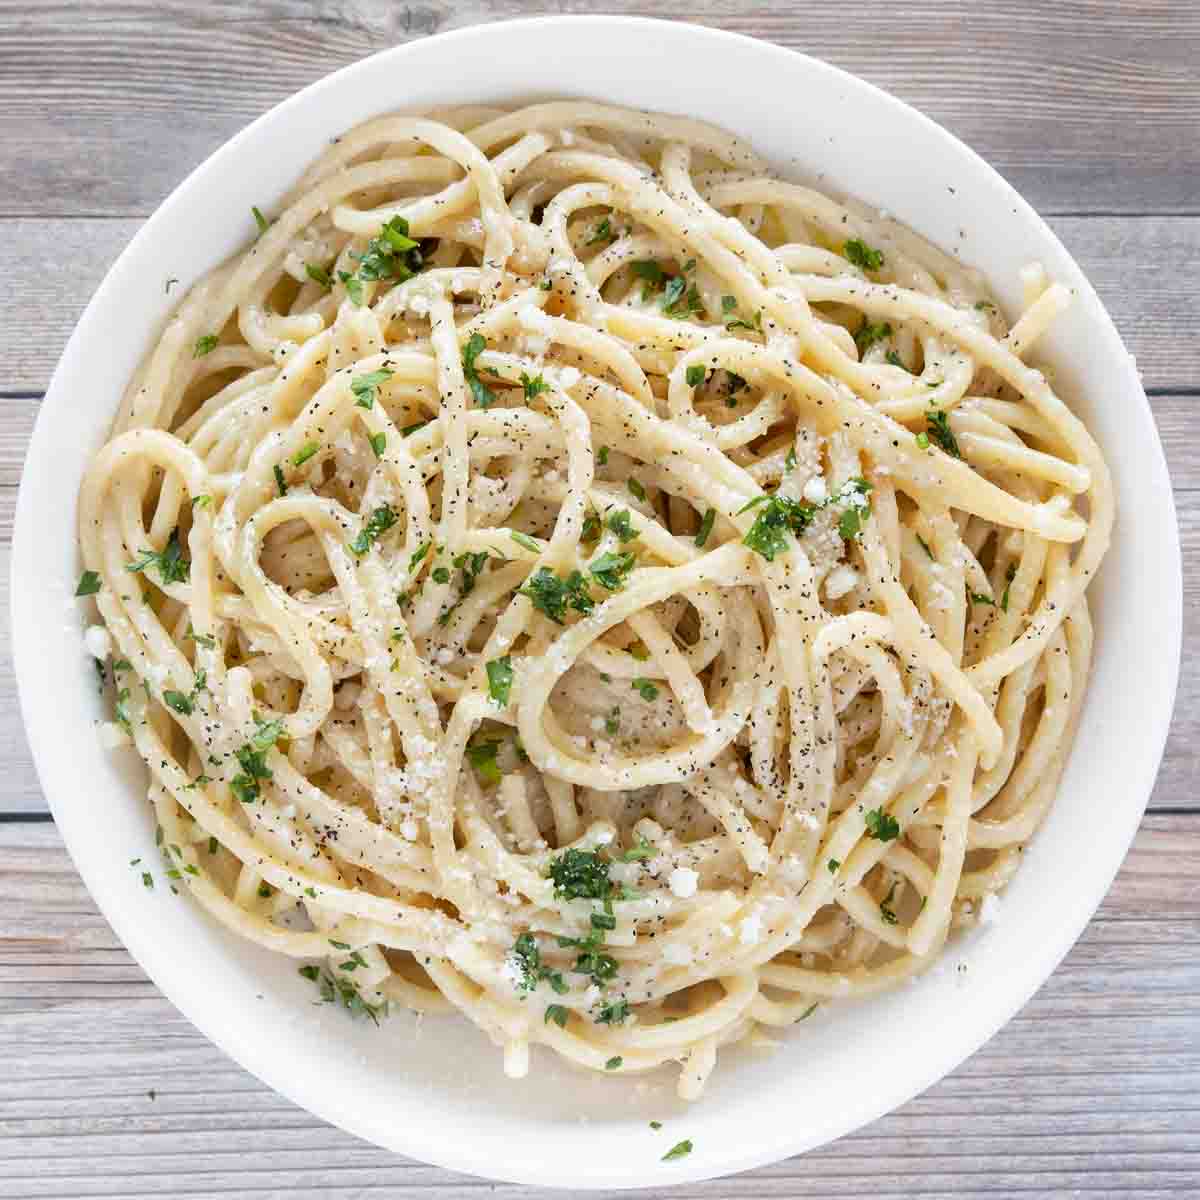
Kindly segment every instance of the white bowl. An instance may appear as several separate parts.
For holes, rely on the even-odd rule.
[[[996,173],[948,133],[890,96],[828,65],[767,44],[694,26],[613,17],[567,17],[478,26],[383,52],[318,82],[254,122],[195,170],[148,221],[107,275],[70,339],[38,418],[20,490],[12,570],[13,637],[23,713],[42,784],[77,867],[112,926],[158,986],[204,1033],[271,1086],[328,1121],[403,1154],[476,1175],[569,1188],[660,1186],[751,1168],[814,1147],[875,1119],[945,1075],[1001,1027],[1048,977],[1100,903],[1135,833],[1160,760],[1175,691],[1180,643],[1181,575],[1175,516],[1163,455],[1134,364],[1089,283],[1049,229]],[[319,1005],[293,963],[237,939],[208,920],[186,897],[144,890],[133,857],[157,863],[138,761],[104,752],[93,729],[103,710],[78,632],[76,495],[86,458],[104,439],[126,381],[182,291],[248,240],[251,204],[269,208],[332,137],[376,113],[452,102],[526,99],[535,86],[539,97],[578,96],[702,117],[743,135],[783,173],[867,199],[983,270],[1011,311],[1018,301],[1017,268],[1035,259],[1077,291],[1076,304],[1047,340],[1042,355],[1109,457],[1119,502],[1115,541],[1091,592],[1097,652],[1079,735],[1055,805],[1003,900],[1003,920],[949,947],[945,961],[967,969],[932,972],[910,987],[840,1011],[823,1011],[793,1030],[775,1053],[742,1050],[725,1053],[703,1100],[690,1107],[673,1099],[673,1079],[655,1076],[650,1090],[634,1090],[627,1081],[578,1075],[538,1052],[525,1082],[505,1079],[499,1053],[463,1019],[395,1016],[380,1030]],[[664,1150],[686,1136],[695,1143],[690,1157],[662,1164]]]

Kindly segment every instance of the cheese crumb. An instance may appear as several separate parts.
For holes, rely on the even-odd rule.
[[[827,488],[824,478],[818,475],[810,479],[805,485],[803,492],[804,498],[812,504],[822,504],[827,499]]]
[[[104,626],[96,624],[88,627],[84,636],[85,645],[89,653],[94,657],[101,660],[106,660],[111,652],[111,637],[108,630]]]
[[[690,898],[696,894],[698,887],[698,874],[695,870],[685,867],[675,867],[667,880],[671,891],[677,898]]]

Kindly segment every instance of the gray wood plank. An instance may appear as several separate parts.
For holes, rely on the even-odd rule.
[[[1137,361],[1147,389],[1200,390],[1200,340],[1187,335],[1185,328],[1200,273],[1200,217],[1091,218],[1059,217],[1049,221],[1096,287]],[[0,218],[0,276],[7,284],[0,294],[0,326],[8,333],[0,348],[0,393],[43,392],[70,333],[94,289],[142,222],[135,219]],[[147,288],[162,288],[173,273],[171,261],[163,261],[158,275],[143,282]]]
[[[884,0],[864,18],[849,19],[843,6],[789,2],[750,7],[732,0],[699,0],[687,9],[690,19],[794,47],[846,68],[921,108],[987,157],[1037,206],[1050,211],[1195,212],[1200,172],[1200,75],[1200,10],[1188,0],[1079,0],[1050,6],[1038,0],[960,0],[952,12],[933,0]],[[144,215],[200,160],[261,111],[336,68],[394,44],[482,21],[545,12],[539,0],[433,0],[408,6],[357,0],[330,5],[311,0],[230,0],[218,5],[196,5],[187,0],[91,0],[69,4],[0,2],[0,143],[23,169],[5,183],[4,213]],[[573,1],[560,11],[662,15],[666,10],[648,0]]]
[[[678,1200],[822,1197],[914,1198],[1078,1195],[1088,1198],[1194,1194],[1198,1182],[1195,1141],[1200,1132],[1200,970],[1194,955],[1200,908],[1194,865],[1200,855],[1200,815],[1148,817],[1102,911],[1050,981],[1009,1026],[951,1076],[890,1116],[826,1148],[731,1180],[669,1190]],[[193,1030],[157,992],[120,946],[75,875],[52,825],[0,825],[0,1051],[7,1067],[0,1080],[0,1189],[6,1197],[203,1196],[346,1198],[381,1194],[401,1200],[529,1195],[529,1190],[456,1176],[379,1151],[310,1117],[239,1069]],[[664,1181],[648,1180],[652,1195],[667,1195]]]

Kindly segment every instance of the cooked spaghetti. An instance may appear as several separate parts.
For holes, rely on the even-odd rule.
[[[506,111],[478,107],[373,120],[333,143],[240,254],[190,290],[134,379],[80,494],[81,588],[102,614],[87,643],[111,670],[116,719],[102,730],[112,744],[130,738],[144,761],[168,873],[230,930],[295,959],[320,996],[376,1021],[388,1005],[462,1012],[502,1047],[507,1073],[522,1076],[535,1042],[582,1066],[620,1075],[681,1063],[680,1095],[698,1096],[722,1046],[894,985],[927,969],[953,929],[988,915],[1053,799],[1085,693],[1091,638],[1085,590],[1106,549],[1114,512],[1108,472],[1094,441],[1027,356],[1071,295],[1030,267],[1022,315],[1010,329],[976,274],[890,219],[776,178],[741,140],[691,120],[565,101]]]

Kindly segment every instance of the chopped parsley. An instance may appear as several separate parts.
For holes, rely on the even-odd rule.
[[[860,239],[855,238],[845,241],[843,248],[843,255],[849,262],[865,271],[874,271],[880,269],[884,264],[884,256],[881,251],[870,246]]]
[[[684,1139],[671,1148],[667,1153],[663,1155],[662,1161],[672,1161],[685,1157],[691,1153],[694,1147],[691,1139]]]
[[[389,368],[381,368],[353,379],[351,385],[351,391],[355,398],[355,405],[369,410],[373,408],[377,388],[395,374]]]
[[[635,846],[619,855],[619,861],[624,862],[644,861],[655,857],[658,852],[657,847],[640,835]]]
[[[995,601],[990,597],[982,593],[968,592],[972,603],[985,605],[995,607]]]
[[[322,972],[315,966],[309,965],[298,969],[298,973],[306,979],[318,985],[320,998],[323,1003],[339,1003],[353,1016],[365,1016],[370,1018],[375,1025],[379,1024],[380,1017],[387,1015],[388,1005],[386,1000],[374,1005],[364,999],[356,984],[352,980]]]
[[[769,561],[788,548],[788,530],[799,536],[810,524],[815,508],[811,504],[786,497],[764,495],[754,499],[739,511],[744,512],[753,507],[761,507],[752,526],[743,539],[743,543]]]
[[[655,684],[649,680],[643,677],[637,677],[632,680],[631,687],[637,691],[644,701],[651,702],[657,699],[659,691]]]
[[[406,220],[398,215],[392,217],[382,228],[378,236],[370,240],[363,255],[350,254],[359,262],[357,276],[364,281],[394,279],[401,282],[413,277],[424,263],[418,242],[408,236],[409,228]]]
[[[552,1004],[546,1007],[544,1018],[544,1023],[548,1023],[553,1022],[561,1028],[566,1026],[569,1014],[568,1009],[562,1005],[558,1004]]]
[[[365,555],[380,536],[395,525],[398,519],[396,512],[387,503],[372,511],[359,535],[348,547],[357,556]]]
[[[646,501],[646,496],[645,488],[639,480],[634,477],[630,477],[627,481],[627,488],[634,497],[641,501]]]
[[[338,277],[345,287],[350,300],[357,306],[361,306],[364,299],[362,284],[358,277],[351,273],[339,270]]]
[[[310,441],[301,448],[292,459],[293,466],[299,467],[317,454],[320,449],[319,443]]]
[[[563,625],[563,618],[568,608],[586,616],[592,611],[595,603],[588,592],[587,584],[581,572],[575,570],[563,581],[549,567],[542,567],[529,578],[518,593],[529,597],[534,607],[558,624]]]
[[[128,570],[135,573],[143,573],[149,566],[154,566],[164,584],[188,581],[190,573],[190,560],[184,557],[179,538],[179,531],[176,527],[170,535],[165,548],[160,552],[144,550],[140,558],[127,565]]]
[[[382,458],[386,448],[387,437],[386,433],[382,431],[378,433],[369,435],[368,440],[374,453],[377,458]]]
[[[514,675],[510,656],[506,656],[487,662],[486,671],[488,682],[489,694],[492,700],[502,707],[508,704]]]
[[[854,340],[861,360],[873,345],[890,337],[893,331],[889,322],[872,323],[865,317],[863,323],[854,335]]]
[[[281,466],[278,463],[273,465],[273,472],[279,494],[282,497],[286,495],[288,488]]]
[[[716,514],[714,508],[711,507],[706,510],[694,539],[694,544],[699,548],[703,547],[711,534],[715,521]]]
[[[685,376],[687,385],[694,388],[702,384],[705,380],[707,372],[705,366],[697,364],[687,367]]]
[[[498,739],[476,737],[466,748],[466,756],[481,784],[487,789],[501,782],[502,774],[497,761],[497,756],[501,743]]]
[[[851,540],[860,534],[863,522],[870,514],[870,507],[861,507],[849,506],[842,513],[839,519],[838,528],[840,536],[846,540]]]
[[[532,538],[525,534],[519,531],[510,531],[510,538],[517,544],[523,548],[537,554],[542,553],[542,546]]]
[[[614,533],[622,544],[634,540],[639,536],[637,531],[632,526],[629,510],[623,509],[609,515],[605,523],[609,530]]]
[[[958,444],[949,423],[948,414],[935,406],[926,413],[927,433],[946,453],[955,458],[962,459]]]
[[[257,206],[252,206],[251,210],[255,220],[258,231],[258,236],[262,236],[269,228],[272,222],[266,218]]]
[[[614,1002],[609,1002],[603,1005],[595,1020],[597,1024],[619,1025],[624,1023],[630,1012],[630,1006],[627,1000],[621,999]]]
[[[897,839],[900,831],[898,821],[880,807],[867,812],[865,820],[867,832],[870,837],[885,842]]]
[[[333,281],[327,270],[317,265],[306,263],[305,268],[306,274],[309,279],[327,290],[331,289],[333,285]]]
[[[610,736],[615,736],[619,731],[619,718],[620,712],[619,708],[614,707],[605,719],[604,725],[606,733]]]
[[[690,287],[682,275],[671,278],[667,283],[662,300],[663,311],[669,316],[685,316],[703,311],[703,305],[697,288],[693,283]]]
[[[1017,573],[1017,566],[1015,562],[1009,564],[1005,574],[1006,584],[1002,596],[1000,606],[1002,611],[1008,612],[1011,585]]]
[[[101,588],[100,573],[86,569],[82,574],[74,594],[78,598],[98,594]]]
[[[828,869],[831,874],[835,874],[841,865],[840,860],[831,857],[828,861],[827,864]]]
[[[608,446],[601,446],[598,451],[596,457],[597,465],[602,466],[607,465],[610,450]]]
[[[585,241],[585,245],[590,246],[601,242],[614,240],[617,235],[612,230],[610,217],[606,216],[596,225]]]
[[[589,573],[599,585],[610,591],[620,590],[624,585],[636,562],[635,555],[631,552],[623,552],[617,553],[609,552],[600,556],[588,566]]]
[[[550,862],[548,872],[553,883],[555,896],[561,899],[605,899],[609,896],[612,886],[609,879],[609,861],[598,852],[569,848]]]
[[[496,400],[496,394],[480,380],[475,364],[478,357],[486,347],[486,341],[481,334],[474,332],[465,344],[462,354],[462,364],[464,377],[469,386],[476,403],[480,408],[488,409]]]
[[[210,334],[199,337],[194,344],[193,351],[193,358],[198,358],[206,356],[214,350],[218,343],[218,336],[214,334]]]
[[[549,390],[550,386],[540,374],[531,378],[526,372],[522,372],[520,378],[524,391],[526,402],[531,401],[538,395]]]
[[[623,1063],[623,1058],[620,1056],[615,1056],[608,1059],[605,1064],[605,1071],[619,1069]]]
[[[521,980],[517,990],[532,992],[542,980],[548,982],[555,993],[562,995],[569,990],[561,972],[553,969],[542,963],[539,946],[533,934],[526,932],[519,936],[512,947],[511,954],[521,973]]]

